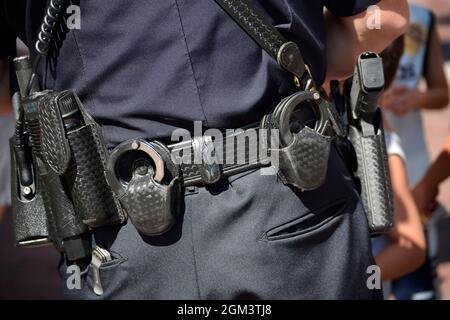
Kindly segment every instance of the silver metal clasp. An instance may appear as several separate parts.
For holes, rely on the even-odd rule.
[[[277,55],[277,61],[280,66],[294,75],[294,83],[296,87],[302,90],[308,91],[314,89],[315,86],[309,66],[305,63],[301,53],[300,49],[296,43],[290,41],[283,44],[280,48]]]
[[[92,252],[91,266],[93,270],[93,280],[94,284],[93,289],[95,294],[100,296],[104,294],[103,285],[102,287],[100,272],[100,268],[103,264],[107,262],[112,261],[112,257],[110,253],[105,249],[97,245],[93,251]]]

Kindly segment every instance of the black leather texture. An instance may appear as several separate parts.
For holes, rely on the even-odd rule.
[[[133,224],[140,233],[147,236],[153,236],[160,235],[168,231],[173,225],[176,219],[178,204],[178,198],[180,194],[178,178],[173,179],[169,185],[163,185],[153,180],[154,171],[150,169],[144,174],[134,173],[133,177],[129,184],[125,193],[120,199],[122,204]]]
[[[256,127],[244,130],[236,130],[233,134],[226,137],[223,136],[209,144],[208,148],[213,148],[216,159],[218,164],[208,164],[208,159],[200,156],[201,163],[194,163],[196,151],[193,147],[191,142],[181,147],[177,144],[168,146],[169,149],[174,156],[176,162],[180,163],[181,175],[184,186],[203,185],[216,182],[217,176],[225,177],[268,165],[270,161],[270,155],[264,146],[267,146],[267,136]],[[250,146],[246,138],[251,136],[254,137],[254,141],[258,141]],[[215,178],[210,180],[206,175],[210,174],[209,170],[213,170]],[[189,161],[185,161],[177,155],[182,155]],[[201,167],[205,165],[210,168],[203,170]],[[206,149],[205,152],[210,153]]]
[[[61,177],[50,171],[45,177],[46,180],[44,181],[49,197],[49,204],[54,215],[57,232],[62,239],[68,238],[80,235],[88,230],[87,226],[82,222],[81,217],[77,216],[72,202],[65,190]]]
[[[57,93],[48,93],[40,101],[38,110],[41,136],[42,153],[47,165],[56,173],[60,175],[64,174],[69,165],[71,157],[70,147],[65,134],[64,125],[62,121],[58,106],[56,102]]]
[[[287,41],[276,28],[267,21],[261,13],[257,12],[249,0],[215,0],[247,33],[269,54],[276,60],[280,47]]]
[[[393,197],[388,164],[388,159],[383,131],[379,129],[376,135],[364,137],[358,129],[350,125],[349,136],[356,152],[358,167],[356,175],[361,184],[361,197],[366,213],[370,231],[374,234],[387,232],[393,226],[394,214],[394,208]]]
[[[16,163],[13,150],[13,146],[14,142],[12,137],[10,141],[11,155],[11,197],[12,203],[15,243],[18,247],[23,246],[28,247],[50,242],[50,237],[47,225],[47,215],[41,190],[42,185],[39,179],[37,179],[37,183],[36,194],[32,200],[26,201],[19,200],[19,191]]]
[[[99,136],[99,127],[94,124],[90,124],[69,133],[68,137],[73,156],[73,163],[71,168],[66,176],[76,211],[82,218],[83,223],[91,227],[99,227],[104,225],[123,222],[124,218],[119,203],[115,198],[105,176],[106,158],[98,144],[95,136]]]
[[[318,133],[310,128],[304,127],[294,138],[292,144],[285,148],[278,150],[280,162],[279,165],[280,169],[278,174],[283,183],[293,186],[303,191],[307,191],[316,189],[324,183],[327,173],[330,150],[332,138]]]

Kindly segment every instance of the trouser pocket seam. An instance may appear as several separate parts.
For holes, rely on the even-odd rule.
[[[294,239],[298,237],[305,236],[312,233],[318,229],[322,228],[331,223],[344,213],[351,202],[352,197],[347,198],[340,198],[331,202],[324,206],[309,211],[300,217],[291,220],[273,227],[262,233],[258,240],[265,242],[277,242],[277,241]],[[332,213],[329,213],[330,209]]]

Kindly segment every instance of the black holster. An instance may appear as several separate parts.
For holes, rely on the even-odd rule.
[[[388,161],[383,131],[380,127],[374,135],[364,136],[360,130],[353,126],[349,126],[349,138],[353,145],[357,156],[358,168],[355,174],[361,187],[361,198],[365,209],[370,231],[372,234],[385,233],[393,226],[393,199]]]
[[[360,185],[362,202],[366,213],[370,231],[372,235],[388,232],[393,225],[394,219],[394,206],[387,152],[385,143],[381,110],[379,106],[379,101],[384,88],[384,81],[382,59],[374,53],[364,53],[359,57],[351,87],[347,92],[349,99],[348,115],[349,121],[349,138],[355,150],[357,162],[357,168],[354,172],[356,182]]]

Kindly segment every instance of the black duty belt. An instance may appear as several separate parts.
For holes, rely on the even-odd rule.
[[[268,154],[266,139],[266,134],[257,127],[245,130],[239,130],[227,135],[223,135],[218,139],[214,139],[210,136],[197,137],[190,141],[178,143],[168,146],[172,154],[186,154],[191,155],[186,159],[188,163],[180,163],[180,170],[184,186],[213,184],[222,178],[226,177],[270,164],[270,154]],[[253,139],[251,144],[246,138]],[[213,153],[213,158],[209,157]],[[194,162],[203,162],[196,164]]]
[[[311,190],[316,188],[324,181],[331,139],[336,136],[344,138],[345,134],[340,118],[334,110],[334,107],[317,92],[298,92],[282,100],[271,112],[264,116],[259,125],[254,124],[244,129],[234,129],[223,132],[218,131],[214,136],[205,135],[170,145],[165,145],[157,141],[147,141],[143,139],[131,139],[117,146],[110,154],[107,167],[110,184],[117,194],[127,188],[127,183],[132,180],[134,171],[140,166],[153,167],[153,174],[150,178],[159,183],[168,183],[172,179],[177,178],[185,186],[213,184],[226,177],[246,171],[270,165],[275,169],[274,174],[278,173],[282,181],[304,190]]]
[[[113,150],[109,160],[109,171],[118,173],[119,167],[132,168],[135,164],[136,158],[124,156],[130,152],[140,152],[147,155],[154,168],[154,179],[161,182],[168,171],[175,171],[184,186],[205,185],[216,183],[222,178],[265,166],[270,165],[270,155],[268,149],[268,134],[266,130],[262,130],[256,125],[242,129],[238,129],[215,136],[201,136],[188,140],[166,146],[157,141],[150,142],[140,139],[134,139],[124,142]],[[121,160],[126,162],[120,165]],[[174,170],[175,164],[178,168]]]

